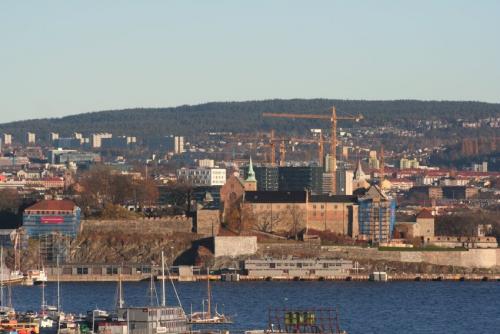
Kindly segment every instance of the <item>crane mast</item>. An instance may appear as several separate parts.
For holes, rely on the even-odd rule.
[[[301,114],[279,113],[262,113],[263,117],[281,118],[302,119],[312,119],[329,120],[331,124],[330,156],[329,158],[330,172],[332,174],[332,178],[331,193],[336,195],[336,180],[337,160],[336,156],[337,138],[337,126],[338,120],[353,120],[358,121],[364,118],[362,115],[354,116],[337,116],[335,105],[331,107],[331,116],[327,115],[309,114]],[[320,152],[323,151],[321,143]],[[320,143],[322,142],[322,138],[320,138]],[[320,160],[322,161],[322,157]]]

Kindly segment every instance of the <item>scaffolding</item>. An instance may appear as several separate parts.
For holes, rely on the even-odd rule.
[[[323,308],[301,309],[288,309],[269,309],[268,314],[268,333],[312,333],[335,334],[346,333],[340,330],[338,311],[336,308]]]
[[[70,247],[70,238],[62,235],[59,233],[55,232],[48,234],[44,234],[37,237],[39,244],[40,262],[44,264],[56,264],[58,256],[61,263],[65,263],[68,258]]]
[[[360,200],[359,205],[359,226],[360,234],[372,242],[386,242],[390,241],[393,233],[395,222],[396,201],[392,199],[384,201],[369,199],[365,200]]]

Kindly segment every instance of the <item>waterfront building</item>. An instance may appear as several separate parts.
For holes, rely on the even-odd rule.
[[[23,215],[23,227],[26,231],[28,237],[38,237],[56,232],[62,235],[72,237],[76,237],[80,227],[80,208],[71,201],[69,200],[42,200],[25,209]]]
[[[424,245],[436,246],[446,248],[454,248],[461,247],[469,249],[484,248],[498,248],[498,243],[496,238],[492,236],[483,237],[475,236],[435,236],[424,238]]]
[[[252,259],[244,261],[244,268],[247,272],[249,277],[260,278],[296,278],[321,277],[344,276],[348,276],[353,268],[353,262],[350,260],[321,258],[313,259],[297,259],[291,258],[279,259],[267,258],[265,259]]]

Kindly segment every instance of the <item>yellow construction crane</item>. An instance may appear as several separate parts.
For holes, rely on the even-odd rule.
[[[279,166],[284,166],[285,164],[285,156],[286,152],[285,139],[275,137],[275,133],[274,129],[272,129],[269,136],[270,159],[271,166],[275,167],[276,165],[276,142],[280,142],[279,151],[280,149],[280,161]]]
[[[325,141],[322,134],[321,133],[319,137],[316,141],[316,139],[293,138],[290,139],[291,142],[306,143],[317,143],[318,145],[318,163],[320,167],[323,167],[324,149],[324,145]]]
[[[343,116],[339,117],[336,113],[336,108],[332,105],[331,112],[331,116],[326,115],[310,114],[270,113],[263,113],[263,117],[283,118],[300,119],[315,119],[330,120],[331,124],[331,130],[330,153],[330,171],[332,174],[332,186],[331,193],[336,195],[336,159],[337,135],[336,133],[338,120],[353,120],[358,121],[364,118],[362,115],[354,116]]]

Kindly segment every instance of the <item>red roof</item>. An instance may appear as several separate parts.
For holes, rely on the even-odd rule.
[[[418,215],[417,214],[417,218],[428,219],[433,219],[434,217],[430,211],[426,209],[422,209]]]
[[[75,209],[76,205],[72,201],[68,200],[42,200],[27,208],[25,211],[72,211]]]

